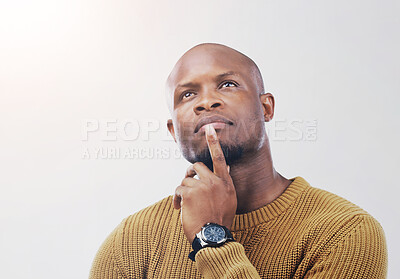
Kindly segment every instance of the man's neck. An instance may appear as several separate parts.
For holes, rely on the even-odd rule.
[[[266,139],[260,150],[250,156],[244,156],[236,163],[230,166],[230,174],[236,189],[237,197],[237,214],[243,214],[260,208],[278,198],[285,190],[292,181],[287,179],[282,176],[274,169],[268,139]]]

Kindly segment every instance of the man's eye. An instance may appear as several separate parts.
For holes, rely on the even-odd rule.
[[[226,87],[224,88],[229,87],[236,86],[236,84],[232,82],[228,81],[226,82],[224,82],[221,87]]]
[[[190,92],[187,92],[183,94],[182,98],[188,98],[194,93]]]

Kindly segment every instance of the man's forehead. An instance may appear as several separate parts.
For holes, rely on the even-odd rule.
[[[244,55],[228,47],[216,45],[218,46],[205,46],[190,50],[181,57],[176,64],[168,79],[168,86],[172,89],[179,85],[187,83],[196,78],[204,76],[215,77],[226,75],[229,73],[238,75],[242,72],[252,72],[250,71],[251,66]]]

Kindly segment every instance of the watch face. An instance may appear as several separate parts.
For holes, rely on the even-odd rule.
[[[222,227],[214,225],[209,225],[211,226],[208,226],[204,229],[203,234],[207,242],[208,241],[215,242],[219,242],[223,240],[225,237],[225,231]]]

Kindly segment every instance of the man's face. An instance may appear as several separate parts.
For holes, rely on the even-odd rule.
[[[200,161],[212,169],[212,164],[205,137],[204,125],[212,123],[216,131],[228,165],[250,152],[256,152],[262,145],[265,134],[263,111],[259,96],[261,92],[257,85],[255,70],[245,58],[232,50],[219,47],[215,48],[203,48],[195,49],[184,55],[177,64],[170,76],[168,83],[169,88],[172,114],[172,124],[169,120],[168,128],[180,147],[185,158],[192,163]]]

